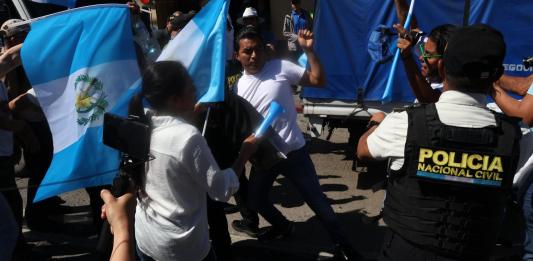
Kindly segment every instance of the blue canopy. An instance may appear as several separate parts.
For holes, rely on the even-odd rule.
[[[302,96],[306,98],[319,98],[355,101],[358,88],[363,88],[366,101],[380,101],[384,90],[391,64],[390,59],[383,64],[372,60],[368,52],[368,40],[372,32],[381,24],[389,26],[398,22],[393,0],[378,1],[372,0],[317,0],[314,30],[315,34],[315,49],[327,72],[328,82],[325,89],[304,88]],[[487,23],[503,33],[507,44],[507,54],[504,64],[506,74],[517,76],[527,76],[533,72],[533,68],[525,69],[521,62],[524,57],[533,55],[533,0],[508,0],[504,1],[490,0],[471,0],[469,24],[482,23]],[[464,7],[464,0],[450,0],[446,1],[417,1],[414,11],[418,24],[424,32],[429,32],[432,28],[445,23],[460,25],[463,23]],[[414,96],[408,84],[403,65],[399,63],[393,90],[393,101],[410,102],[414,100]]]

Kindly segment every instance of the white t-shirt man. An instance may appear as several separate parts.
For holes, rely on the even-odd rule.
[[[297,124],[297,114],[292,93],[291,85],[297,85],[300,81],[305,72],[305,69],[291,62],[277,59],[266,62],[261,71],[253,75],[244,72],[237,85],[237,94],[247,100],[260,113],[265,117],[267,114],[272,101],[276,101],[284,108],[284,112],[273,122],[272,126],[274,129],[283,140],[283,142],[273,141],[280,151],[285,154],[302,148],[305,144],[305,140]]]
[[[486,95],[482,94],[466,93],[450,90],[442,93],[439,99],[435,104],[439,118],[443,124],[457,127],[474,128],[482,128],[488,126],[496,126],[495,118],[491,111],[486,106]],[[368,149],[373,158],[377,160],[391,158],[391,170],[398,170],[404,165],[404,152],[408,127],[408,116],[406,111],[392,113],[388,115],[368,138],[367,141]]]

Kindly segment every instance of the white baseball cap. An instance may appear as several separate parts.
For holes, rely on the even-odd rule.
[[[256,17],[257,18],[259,23],[263,23],[264,21],[265,20],[261,17],[259,17],[256,9],[252,7],[247,7],[244,11],[242,17],[241,17],[237,19],[237,23],[241,24],[242,26],[243,22],[243,19],[246,18]]]

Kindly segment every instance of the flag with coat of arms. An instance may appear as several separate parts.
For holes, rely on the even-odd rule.
[[[140,75],[134,48],[130,18],[130,11],[126,5],[108,4],[73,9],[31,21],[31,29],[23,45],[21,56],[25,71],[48,121],[53,138],[54,154],[52,162],[34,200],[38,201],[65,192],[85,187],[110,184],[117,171],[120,161],[119,152],[104,145],[102,141],[103,125],[103,114],[108,111],[125,116],[129,99],[136,85],[138,89]]]
[[[65,192],[81,188],[111,183],[120,163],[119,152],[104,145],[102,141],[103,125],[103,113],[109,111],[126,117],[129,100],[140,88],[139,72],[134,51],[129,11],[126,5],[96,5],[66,11],[35,20],[31,24],[32,28],[24,43],[21,55],[24,67],[47,119],[53,136],[54,148],[54,159],[38,191],[34,201],[38,201]],[[224,100],[224,86],[226,35],[226,27],[228,8],[228,0],[211,0],[164,49],[158,60],[171,60],[183,62],[195,84],[200,102],[218,102]]]

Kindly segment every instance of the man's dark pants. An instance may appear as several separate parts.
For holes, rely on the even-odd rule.
[[[249,199],[248,192],[249,181],[245,174],[245,169],[242,174],[239,178],[239,185],[240,183],[239,189],[234,195],[235,200],[239,208],[240,213],[243,218],[243,222],[247,225],[253,227],[257,227],[259,224],[259,218],[258,213],[250,209],[249,208],[247,203]],[[252,173],[256,171],[253,165],[250,171],[250,175],[254,175]]]
[[[4,196],[10,207],[20,228],[22,227],[22,198],[18,190],[15,180],[14,166],[11,157],[0,157],[0,188],[1,192]]]
[[[302,148],[288,153],[286,160],[283,160],[267,170],[257,169],[251,174],[248,187],[248,194],[249,198],[248,203],[250,208],[257,211],[271,224],[276,227],[282,227],[287,225],[289,221],[281,213],[269,200],[269,193],[276,178],[280,174],[289,179],[299,191],[304,200],[315,213],[326,229],[329,233],[334,243],[347,244],[347,240],[342,231],[339,221],[321,188],[319,182],[314,165],[305,146]]]

